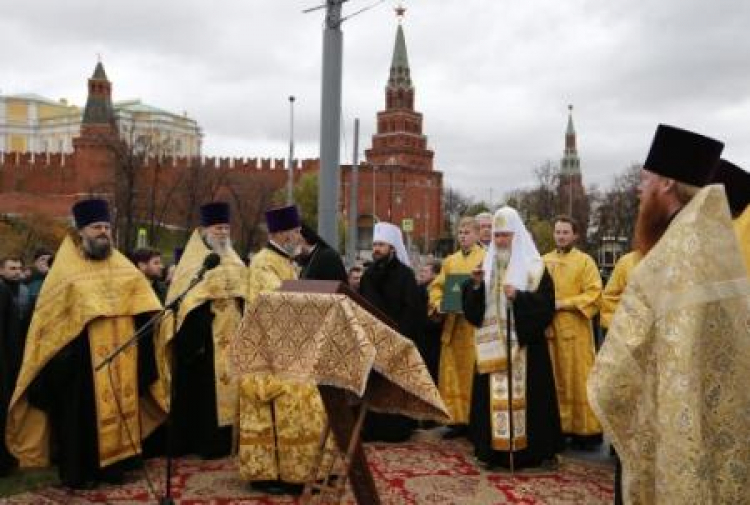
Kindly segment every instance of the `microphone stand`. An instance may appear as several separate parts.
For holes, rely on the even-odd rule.
[[[114,359],[127,349],[138,343],[154,325],[164,320],[169,312],[176,316],[179,305],[186,296],[196,285],[202,281],[205,274],[208,270],[204,268],[194,277],[186,289],[177,297],[160,311],[153,316],[129,339],[101,361],[95,368],[97,372],[111,364]],[[159,505],[174,505],[174,501],[171,495],[171,484],[174,440],[172,410],[175,394],[174,365],[173,360],[169,360],[170,391],[169,389],[169,410],[166,421],[167,437],[166,479],[164,496],[159,499]],[[172,339],[175,334],[175,325],[172,329]]]
[[[166,468],[164,496],[159,499],[159,505],[174,505],[175,503],[172,497],[172,488],[171,484],[173,464],[174,438],[173,412],[176,388],[175,385],[176,379],[174,371],[174,357],[170,358],[166,358],[169,371],[169,409],[167,413],[166,424],[167,435],[166,436],[166,458],[165,462]],[[187,293],[197,282],[190,285],[179,297],[168,305],[175,305],[170,309],[176,318],[178,306],[182,299]],[[176,334],[176,321],[174,321],[172,327],[172,333],[171,338],[173,341]]]
[[[129,339],[117,348],[94,367],[96,372],[100,371],[107,366],[124,351],[136,344],[144,337],[148,330],[165,318],[168,312],[175,313],[178,306],[191,289],[192,289],[204,278],[205,270],[194,277],[189,286],[176,298],[153,316]]]

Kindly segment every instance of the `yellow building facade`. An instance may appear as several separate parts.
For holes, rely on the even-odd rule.
[[[0,152],[70,153],[74,150],[72,140],[80,134],[83,108],[69,103],[64,99],[56,101],[34,94],[0,95]],[[113,103],[120,133],[125,141],[148,150],[154,155],[200,156],[203,134],[198,122],[184,114],[172,113],[144,103],[138,99]]]

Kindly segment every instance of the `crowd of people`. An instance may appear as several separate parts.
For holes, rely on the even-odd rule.
[[[54,254],[39,250],[27,279],[19,257],[4,257],[1,267],[0,428],[6,437],[0,447],[0,470],[56,464],[64,486],[88,489],[100,482],[118,483],[139,457],[192,455],[209,460],[236,454],[239,475],[262,492],[298,494],[312,471],[327,416],[316,387],[266,376],[234,378],[230,364],[231,341],[248,307],[263,292],[277,290],[286,279],[342,281],[390,319],[400,334],[417,345],[452,420],[441,432],[444,439],[466,437],[478,461],[488,468],[558,467],[558,456],[567,447],[596,450],[606,434],[619,455],[617,497],[628,503],[744,503],[750,470],[750,394],[745,381],[750,371],[750,206],[750,174],[720,158],[723,143],[682,129],[660,125],[643,167],[633,251],[621,257],[605,287],[594,259],[575,246],[583,231],[571,216],[552,217],[555,250],[540,252],[517,210],[507,206],[458,221],[458,251],[442,260],[412,266],[399,227],[382,221],[374,226],[371,263],[346,268],[338,252],[302,221],[294,205],[267,211],[268,242],[246,265],[232,247],[230,205],[215,201],[200,207],[201,222],[167,276],[159,251],[139,248],[126,257],[114,247],[107,202],[96,199],[79,201],[72,209],[75,226]],[[368,413],[362,432],[364,441],[404,442],[419,428],[434,427],[399,415]],[[608,333],[597,355],[594,335],[596,315]],[[107,368],[98,365],[117,350],[119,354]],[[137,330],[140,338],[135,345],[126,345]],[[216,264],[206,267],[210,255],[216,255]]]

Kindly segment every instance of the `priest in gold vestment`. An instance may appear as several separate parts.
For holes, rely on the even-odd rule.
[[[601,278],[594,260],[587,254],[574,247],[579,232],[577,223],[567,216],[559,216],[554,222],[554,238],[557,249],[542,257],[554,281],[556,313],[548,334],[557,391],[563,433],[571,437],[574,445],[589,448],[601,440],[601,426],[591,410],[586,393],[586,382],[594,360],[594,345],[592,319],[598,310],[602,288]]]
[[[239,468],[241,478],[252,482],[254,488],[274,494],[289,493],[298,494],[310,474],[318,452],[318,446],[326,421],[325,411],[316,385],[299,384],[269,376],[257,377],[249,375],[242,378],[240,394],[240,415]],[[247,270],[248,303],[252,304],[260,292],[277,290],[285,280],[297,280],[297,271],[292,259],[298,251],[301,238],[299,234],[301,224],[296,206],[289,206],[267,211],[266,218],[269,234],[269,242],[253,259]]]
[[[734,226],[736,235],[740,243],[741,251],[743,255],[745,266],[749,276],[750,274],[750,203],[747,203],[743,212],[734,219]]]
[[[440,273],[429,286],[429,302],[428,311],[431,318],[445,317],[441,339],[440,362],[438,378],[439,391],[451,416],[451,430],[445,435],[449,438],[464,435],[468,426],[476,357],[474,337],[476,328],[459,312],[442,314],[441,307],[445,293],[447,278],[456,274],[470,275],[473,270],[482,266],[486,250],[479,244],[479,223],[473,216],[460,219],[458,230],[459,251],[448,257],[443,261]],[[460,291],[460,283],[453,286]]]
[[[746,380],[750,374],[750,286],[736,240],[723,187],[716,185],[700,188],[721,153],[722,143],[700,135],[664,125],[660,126],[644,167],[639,191],[641,200],[635,240],[644,257],[632,273],[588,383],[592,405],[618,452],[623,466],[622,496],[625,504],[749,504],[748,486],[750,482],[750,389]]]
[[[117,483],[122,481],[124,461],[141,453],[141,441],[164,420],[162,388],[155,359],[152,335],[148,334],[114,359],[108,367],[96,372],[94,368],[133,335],[161,305],[147,280],[125,256],[113,248],[108,204],[100,199],[79,201],[72,209],[77,227],[63,240],[40,293],[28,335],[22,367],[10,405],[6,433],[7,446],[23,467],[42,467],[55,460],[62,484],[72,488],[90,488],[102,481]]]
[[[230,206],[225,202],[211,202],[200,207],[201,226],[194,231],[186,246],[175,271],[166,299],[168,305],[180,296],[194,280],[209,253],[219,254],[220,264],[204,274],[202,280],[189,290],[178,306],[176,316],[165,319],[160,326],[158,351],[171,360],[172,374],[165,370],[164,375],[173,378],[173,403],[170,415],[172,433],[168,435],[168,450],[174,455],[194,454],[208,460],[230,455],[233,431],[237,417],[237,385],[229,371],[229,343],[241,320],[246,291],[243,277],[245,266],[231,244]]]
[[[617,261],[610,277],[603,291],[602,295],[600,311],[600,324],[604,329],[608,329],[621,297],[627,284],[627,280],[631,272],[641,259],[640,251],[634,250],[620,257]]]
[[[492,242],[488,248],[482,268],[474,272],[472,281],[464,283],[462,296],[465,317],[478,327],[476,335],[477,363],[469,428],[476,458],[490,468],[497,466],[516,468],[555,465],[555,456],[562,447],[562,437],[554,379],[545,332],[554,315],[554,286],[532,238],[515,209],[505,206],[497,210],[493,218]]]
[[[722,159],[711,177],[714,182],[723,184],[726,191],[731,213],[733,218],[735,232],[740,245],[748,275],[750,275],[750,173],[728,161]]]

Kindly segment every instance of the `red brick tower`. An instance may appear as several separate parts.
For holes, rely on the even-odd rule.
[[[408,240],[422,251],[430,250],[442,232],[442,173],[433,168],[434,152],[427,148],[427,138],[423,133],[423,115],[415,110],[415,89],[412,82],[403,27],[401,23],[405,10],[400,7],[395,10],[399,18],[389,75],[385,91],[385,109],[377,113],[377,133],[372,136],[372,147],[365,151],[366,164],[360,167],[360,179],[359,246],[365,248],[370,240],[372,227],[376,221],[387,221],[403,227]]]
[[[366,151],[367,162],[374,164],[395,165],[432,171],[434,152],[427,149],[427,138],[422,133],[423,115],[414,110],[414,89],[411,79],[404,33],[400,22],[397,31],[389,78],[386,88],[386,109],[377,113],[377,132],[372,138],[372,148]],[[404,10],[398,10],[401,17]]]
[[[80,136],[73,140],[76,168],[76,186],[79,192],[88,193],[104,193],[111,192],[115,174],[116,153],[123,143],[119,136],[111,96],[111,84],[106,75],[102,63],[98,61],[93,75],[88,81],[88,95],[83,117]]]

